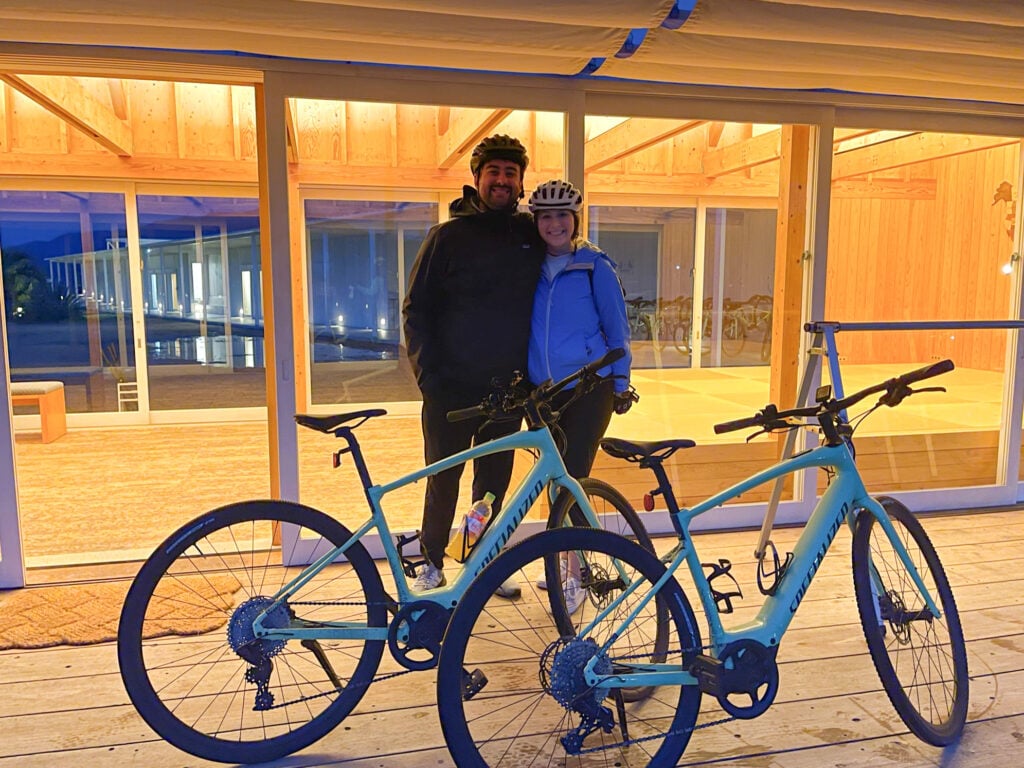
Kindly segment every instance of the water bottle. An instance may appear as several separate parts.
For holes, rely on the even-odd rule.
[[[458,527],[455,531],[446,549],[447,554],[459,562],[464,562],[484,528],[490,515],[495,494],[487,492],[483,499],[475,501],[468,512],[464,516]]]

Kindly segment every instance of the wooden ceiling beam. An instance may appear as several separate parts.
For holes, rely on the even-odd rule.
[[[703,170],[706,176],[715,177],[747,169],[780,159],[781,149],[781,128],[707,152],[703,156]]]
[[[0,74],[2,80],[71,126],[79,130],[117,156],[128,157],[132,155],[132,133],[130,127],[118,117],[114,109],[98,100],[75,78],[55,75],[30,75]]]
[[[589,173],[600,169],[618,160],[690,130],[705,123],[701,120],[686,120],[655,118],[630,118],[585,143],[585,172]]]
[[[1018,143],[1020,138],[934,133],[917,133],[906,137],[838,154],[833,158],[833,179],[850,178],[883,171],[899,167]]]
[[[437,146],[438,169],[446,170],[451,169],[485,137],[511,113],[512,109],[459,108],[453,107],[447,109],[447,121],[439,121],[440,127]]]

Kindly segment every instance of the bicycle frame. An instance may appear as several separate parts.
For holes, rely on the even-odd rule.
[[[273,602],[254,619],[255,637],[277,640],[329,638],[337,639],[363,638],[386,639],[387,627],[371,629],[362,624],[347,622],[320,622],[314,628],[293,620],[288,627],[275,628],[264,625],[266,616],[368,533],[375,530],[379,533],[400,603],[407,603],[413,596],[402,567],[401,557],[392,539],[392,534],[380,502],[386,494],[456,466],[468,463],[480,457],[517,449],[537,451],[537,461],[486,527],[467,558],[448,585],[415,596],[416,600],[433,602],[448,608],[454,607],[477,575],[499,554],[546,487],[566,489],[573,495],[590,525],[598,525],[599,521],[580,483],[568,475],[550,429],[544,428],[520,431],[467,449],[383,485],[372,485],[357,443],[351,452],[364,485],[371,514],[354,532],[347,542],[320,555],[273,596]]]
[[[847,444],[835,446],[820,446],[784,460],[761,471],[688,509],[680,509],[677,519],[681,533],[679,544],[664,574],[618,627],[601,649],[604,653],[684,562],[693,580],[709,626],[711,651],[716,657],[728,644],[741,639],[753,639],[769,649],[778,646],[836,535],[845,522],[852,530],[858,510],[865,509],[874,515],[892,543],[929,610],[937,617],[941,614],[897,534],[884,508],[868,494]],[[689,526],[693,519],[759,485],[803,469],[833,467],[836,474],[813,510],[793,550],[793,559],[774,594],[767,596],[754,620],[729,629],[725,627],[690,534]],[[602,653],[588,663],[585,674],[588,684],[609,687],[656,685],[695,685],[698,680],[677,664],[644,664],[635,666],[636,672],[599,675],[593,669]],[[638,588],[638,582],[630,586],[597,616],[580,634],[585,636],[610,615],[622,601]]]

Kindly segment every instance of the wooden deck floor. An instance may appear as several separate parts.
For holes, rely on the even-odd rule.
[[[737,768],[904,767],[1015,768],[1021,764],[1020,750],[1024,735],[1024,514],[1016,510],[967,515],[927,517],[924,522],[942,557],[954,589],[968,641],[971,687],[969,721],[961,742],[944,750],[929,747],[910,735],[886,699],[866,650],[853,603],[848,535],[839,534],[780,649],[781,686],[777,703],[757,720],[728,722],[696,733],[680,765]],[[118,674],[113,643],[93,646],[0,652],[0,766],[32,767],[137,765],[155,768],[208,765],[159,740],[144,724],[129,703]],[[339,765],[348,768],[446,768],[453,764],[444,745],[435,709],[435,673],[419,672],[375,683],[353,715],[324,739],[303,752],[268,765],[292,768]],[[736,572],[752,575],[751,554],[756,532],[699,535],[698,547],[704,559],[730,557]],[[788,529],[775,532],[780,549],[790,546],[799,531]],[[748,604],[755,605],[756,589],[745,589]],[[712,711],[716,705],[706,696],[704,706]],[[661,538],[658,545],[668,548],[672,541]]]

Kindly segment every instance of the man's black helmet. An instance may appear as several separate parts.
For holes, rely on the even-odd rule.
[[[484,139],[473,149],[470,161],[471,174],[476,177],[480,168],[488,161],[498,159],[517,163],[520,167],[522,173],[524,174],[529,162],[525,146],[517,139],[507,135],[498,134]]]

